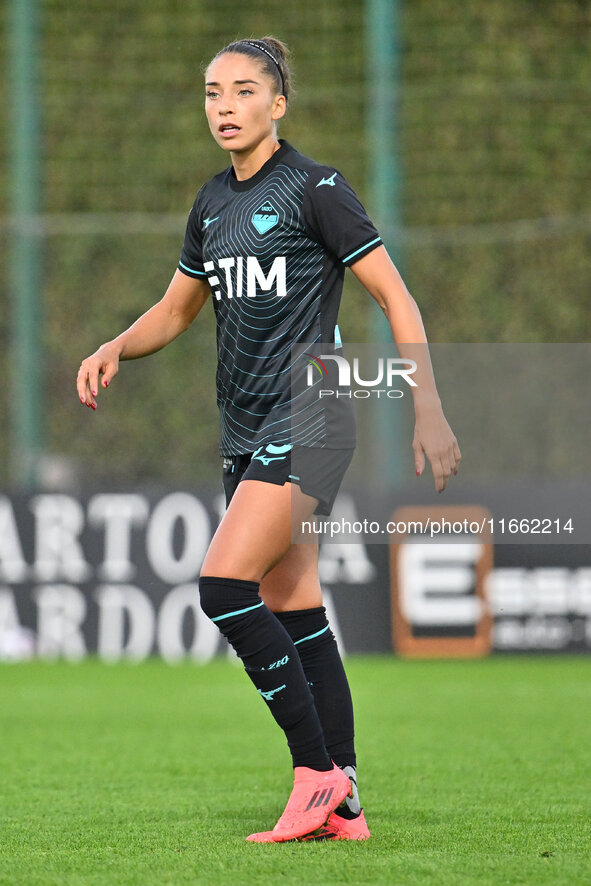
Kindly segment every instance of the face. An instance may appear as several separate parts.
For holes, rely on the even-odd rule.
[[[276,123],[285,113],[285,98],[276,94],[273,80],[256,61],[239,53],[225,53],[212,63],[206,72],[206,92],[205,109],[210,129],[215,140],[225,150],[239,152],[252,150],[266,139],[276,137]]]

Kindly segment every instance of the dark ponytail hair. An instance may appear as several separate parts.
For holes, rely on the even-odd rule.
[[[261,39],[249,38],[235,41],[227,45],[214,56],[211,63],[224,54],[233,53],[243,54],[259,63],[262,69],[274,82],[278,94],[284,96],[287,102],[292,92],[292,78],[288,62],[289,56],[289,49],[283,42],[272,36],[267,36]]]

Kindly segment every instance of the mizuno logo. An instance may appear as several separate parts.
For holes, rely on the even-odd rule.
[[[258,691],[261,695],[266,701],[272,701],[275,694],[282,690],[286,688],[286,684],[284,684],[274,689],[268,691],[264,691],[260,689]]]
[[[287,454],[292,448],[291,444],[281,445],[277,445],[270,443],[257,449],[253,455],[252,460],[260,460],[264,466],[268,466],[270,462],[278,460],[284,460],[287,456]]]
[[[313,795],[308,805],[305,810],[305,812],[309,811],[312,807],[325,806],[329,803],[332,794],[335,788],[326,789],[326,788],[322,791],[316,791]]]
[[[327,185],[335,188],[336,184],[334,180],[337,174],[336,172],[327,179],[323,178],[316,186],[317,188],[323,185]]]
[[[219,219],[219,215],[218,217],[204,219],[202,229],[207,229],[211,224]]]

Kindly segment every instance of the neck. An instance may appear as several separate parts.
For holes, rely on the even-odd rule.
[[[280,145],[275,135],[273,135],[252,148],[244,151],[236,152],[231,152],[231,159],[237,180],[242,181],[249,179],[257,173],[261,168],[280,147]]]

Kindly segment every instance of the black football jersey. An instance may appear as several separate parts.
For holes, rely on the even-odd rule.
[[[343,415],[336,433],[331,433],[325,404],[307,397],[294,400],[291,382],[296,344],[311,343],[318,352],[335,345],[335,331],[345,269],[381,244],[382,240],[350,185],[337,170],[316,163],[282,141],[279,148],[256,174],[246,181],[237,181],[232,166],[201,187],[189,216],[179,269],[188,276],[209,281],[217,323],[217,400],[221,417],[220,452],[227,456],[250,452],[267,443],[344,448],[354,445],[354,425]]]

